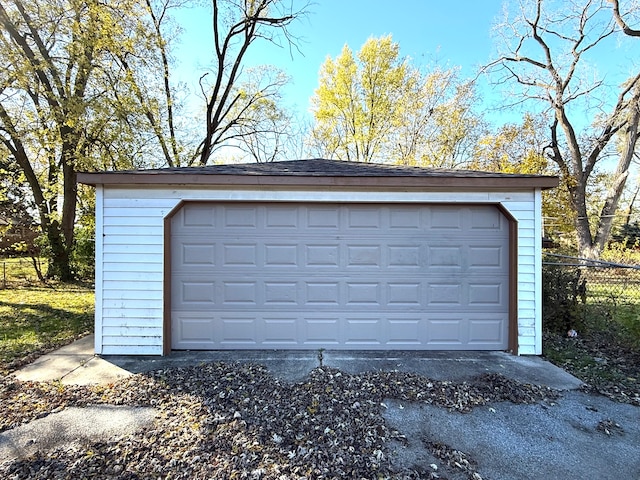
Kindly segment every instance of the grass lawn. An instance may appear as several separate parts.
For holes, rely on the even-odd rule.
[[[580,305],[580,318],[578,338],[567,338],[566,334],[546,332],[543,336],[543,354],[547,359],[581,379],[593,390],[616,400],[640,405],[640,303],[591,303],[587,300],[587,305]]]
[[[25,286],[40,285],[36,271],[34,267],[34,260],[28,257],[12,257],[10,258],[0,258],[0,288],[11,288],[21,286]],[[42,269],[46,269],[46,259],[36,259],[36,263],[39,264]]]
[[[41,286],[22,287],[0,290],[0,373],[11,371],[47,351],[69,343],[80,336],[92,331],[94,314],[94,295],[93,290],[72,285],[56,285],[51,287]]]
[[[626,303],[618,304],[598,304],[588,305],[584,313],[586,326],[590,333],[594,333],[600,331],[604,331],[616,336],[619,341],[630,346],[640,350],[640,302],[633,304]]]

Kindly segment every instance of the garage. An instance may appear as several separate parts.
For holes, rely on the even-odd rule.
[[[217,203],[187,202],[176,212],[171,225],[172,349],[299,349],[320,348],[343,349],[446,349],[503,350],[507,348],[509,251],[508,222],[495,206],[400,205],[388,206],[357,204]]]
[[[95,352],[104,355],[169,355],[174,350],[284,349],[301,350],[505,350],[521,355],[542,353],[541,255],[542,237],[541,193],[558,184],[558,177],[457,170],[447,170],[318,159],[264,163],[78,173],[78,181],[96,187],[96,277]]]

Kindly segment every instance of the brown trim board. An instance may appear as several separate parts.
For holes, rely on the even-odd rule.
[[[558,177],[547,176],[489,175],[466,176],[444,175],[420,176],[313,176],[291,175],[223,175],[184,173],[146,173],[142,172],[136,173],[112,172],[78,173],[78,182],[94,186],[98,184],[122,186],[145,185],[174,185],[197,186],[266,187],[270,186],[283,187],[331,187],[392,188],[455,188],[481,190],[491,189],[508,190],[527,188],[537,188],[548,189],[558,186]]]
[[[171,315],[172,307],[171,303],[172,283],[172,271],[171,267],[172,261],[171,257],[172,243],[172,230],[171,226],[173,217],[180,211],[187,201],[182,200],[164,217],[164,226],[163,239],[164,243],[163,254],[164,258],[163,285],[163,344],[162,355],[169,355],[171,351],[171,340],[172,320]]]
[[[518,343],[518,222],[512,214],[501,204],[494,204],[507,220],[509,223],[509,273],[508,328],[508,350],[513,354],[517,355],[519,346]]]

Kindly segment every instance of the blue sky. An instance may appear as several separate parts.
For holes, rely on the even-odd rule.
[[[463,77],[474,76],[476,66],[490,61],[492,50],[490,32],[493,22],[501,14],[502,0],[455,0],[451,1],[419,0],[318,0],[309,7],[309,15],[292,25],[293,34],[302,38],[299,44],[301,52],[294,51],[292,55],[288,48],[280,48],[266,42],[257,42],[251,46],[246,59],[246,65],[274,64],[292,77],[292,83],[286,90],[287,103],[295,106],[298,112],[308,111],[309,100],[317,86],[319,69],[328,55],[334,57],[338,55],[346,42],[355,53],[368,38],[391,34],[401,48],[401,54],[412,58],[415,65],[438,65],[442,67],[461,67]],[[211,56],[211,17],[205,9],[191,9],[180,13],[178,20],[185,30],[180,49],[176,52],[180,65],[181,79],[187,80],[192,90],[197,92],[197,80]]]
[[[292,33],[299,38],[300,52],[289,50],[288,45],[282,48],[265,41],[257,41],[251,46],[245,59],[245,67],[271,63],[286,72],[292,79],[291,84],[284,90],[285,102],[297,112],[300,117],[308,112],[309,100],[317,86],[319,69],[328,55],[335,58],[346,43],[356,53],[368,38],[391,34],[401,48],[401,55],[410,57],[414,65],[427,68],[431,65],[447,68],[461,67],[461,78],[471,78],[476,74],[478,66],[486,64],[495,57],[495,48],[491,33],[495,22],[502,20],[505,0],[316,0],[310,5],[308,15],[291,25]],[[176,18],[184,30],[180,47],[175,53],[179,68],[176,76],[187,83],[193,95],[199,94],[198,80],[213,57],[210,9],[201,7],[179,11]],[[636,70],[639,62],[637,44],[629,36],[620,46],[612,37],[607,53],[606,58],[598,58],[596,67],[609,70],[605,80],[613,86],[613,93],[624,78],[620,74],[629,68]],[[489,84],[487,78],[481,78],[476,85],[485,110],[502,102],[504,92]],[[508,111],[490,112],[490,116],[495,123],[520,122],[523,112],[513,109]],[[547,0],[550,5],[561,5],[564,0]],[[307,0],[290,0],[297,6]]]

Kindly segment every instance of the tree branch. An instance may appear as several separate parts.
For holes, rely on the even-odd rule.
[[[215,58],[217,70],[210,94],[205,91],[201,78],[201,88],[207,101],[206,116],[206,135],[198,148],[199,164],[205,165],[212,154],[215,143],[223,140],[225,132],[238,123],[238,118],[229,118],[230,113],[234,110],[234,106],[239,100],[233,91],[242,72],[243,61],[249,47],[256,39],[261,38],[276,43],[274,31],[281,32],[290,44],[292,40],[287,28],[295,19],[304,14],[305,7],[295,12],[291,10],[285,13],[278,12],[277,7],[281,0],[232,1],[227,4],[230,9],[227,13],[237,17],[225,31],[221,30],[222,14],[220,0],[213,0],[213,25]],[[261,33],[262,27],[271,33],[265,34]]]
[[[609,0],[613,5],[613,15],[616,22],[621,28],[623,32],[627,35],[636,37],[640,36],[640,29],[634,29],[628,26],[628,25],[622,17],[619,7],[619,0]]]

